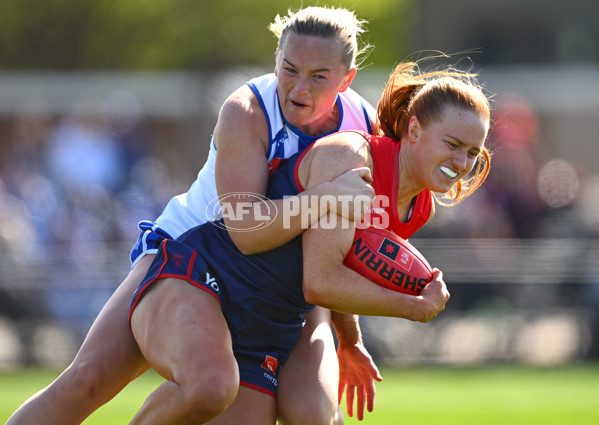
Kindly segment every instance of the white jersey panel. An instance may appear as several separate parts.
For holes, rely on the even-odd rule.
[[[156,219],[156,223],[170,235],[175,239],[191,228],[201,224],[215,219],[214,213],[210,207],[211,201],[213,206],[217,195],[215,180],[215,171],[216,149],[213,141],[211,141],[208,157],[204,165],[198,174],[197,178],[186,193],[181,194],[171,199],[160,216]]]
[[[188,192],[172,198],[156,222],[163,229],[175,239],[191,228],[214,219],[214,212],[218,213],[218,208],[213,208],[217,195],[215,181],[215,163],[217,151],[212,139],[207,160]],[[278,160],[290,157],[297,152],[304,149],[322,136],[309,136],[294,126],[286,122],[281,113],[276,88],[277,81],[275,74],[268,74],[251,80],[247,83],[257,97],[268,123],[269,133],[269,144],[267,155],[271,172],[278,167]],[[338,95],[339,127],[327,134],[342,130],[361,130],[372,134],[372,127],[367,115],[374,116],[374,110],[370,104],[350,88]]]

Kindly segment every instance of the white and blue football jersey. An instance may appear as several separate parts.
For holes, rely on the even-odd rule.
[[[188,192],[172,198],[156,222],[161,229],[176,238],[189,229],[203,223],[216,219],[215,214],[219,209],[209,208],[214,202],[217,197],[215,178],[215,166],[217,151],[214,141],[212,139],[207,160]],[[247,84],[257,97],[268,123],[269,133],[268,137],[269,143],[267,153],[270,171],[276,169],[280,160],[288,158],[297,152],[302,151],[316,140],[324,136],[308,136],[296,127],[287,122],[282,114],[277,93],[277,77],[273,74],[268,74],[251,80]],[[338,95],[337,102],[339,113],[339,123],[336,129],[327,134],[342,130],[361,130],[372,134],[372,127],[368,116],[374,114],[374,110],[370,104],[350,88]]]

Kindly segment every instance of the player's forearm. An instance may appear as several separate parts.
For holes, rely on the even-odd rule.
[[[350,344],[360,343],[362,340],[362,336],[359,324],[359,315],[350,314],[333,311],[331,313],[331,320],[334,326],[339,341]]]
[[[304,267],[304,294],[307,301],[313,304],[322,306],[338,312],[351,314],[377,316],[399,317],[415,321],[421,320],[427,315],[428,306],[424,304],[421,296],[408,295],[380,287],[341,264],[337,266],[329,265],[322,268],[312,265]]]
[[[241,208],[238,203],[223,207],[224,213],[233,212],[224,218],[231,237],[236,246],[246,255],[262,252],[279,247],[300,234],[330,210],[332,204],[322,197],[331,193],[328,183],[323,183],[294,196],[275,200],[260,200],[248,203]]]

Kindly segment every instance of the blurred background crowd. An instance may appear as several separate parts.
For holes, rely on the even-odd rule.
[[[275,40],[266,28],[275,16],[308,4],[296,2],[257,1],[250,6],[236,1],[210,5],[198,0],[174,8],[167,2],[128,1],[118,6],[89,1],[21,2],[7,1],[7,13],[0,22],[0,102],[0,367],[28,364],[65,364],[73,355],[99,310],[128,270],[128,251],[137,237],[136,222],[157,217],[170,197],[185,191],[204,162],[218,109],[226,95],[249,79],[272,69]],[[494,154],[491,175],[480,191],[456,208],[438,208],[438,218],[411,240],[433,264],[443,270],[453,298],[437,320],[424,325],[383,318],[362,318],[366,343],[381,363],[425,362],[446,363],[517,362],[551,364],[599,357],[599,12],[594,1],[572,0],[566,10],[559,0],[506,1],[491,5],[476,1],[374,0],[334,3],[350,8],[369,23],[365,39],[376,46],[352,86],[375,105],[389,72],[397,61],[426,56],[433,51],[460,54],[442,60],[474,67],[487,91],[493,95],[494,123],[488,144]]]

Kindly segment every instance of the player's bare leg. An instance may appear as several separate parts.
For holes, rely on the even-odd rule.
[[[240,385],[239,391],[235,400],[229,408],[206,424],[215,425],[274,425],[276,420],[276,401],[272,396]]]
[[[343,425],[343,416],[338,406],[339,368],[331,326],[331,318],[330,311],[320,307],[316,308],[306,316],[306,322],[299,339],[279,375],[277,407],[279,415],[279,424],[284,425],[298,425],[302,424],[327,425]]]
[[[151,393],[130,424],[194,424],[205,423],[224,411],[235,400],[239,387],[239,370],[233,354],[231,337],[219,303],[208,293],[178,279],[162,279],[152,284],[133,312],[130,325],[137,342],[148,363],[167,380]]]
[[[70,366],[55,380],[48,386],[27,400],[10,418],[6,425],[78,425],[93,412],[111,399],[129,383],[148,368],[129,329],[127,320],[130,301],[135,290],[143,278],[154,256],[148,255],[142,258],[115,292],[97,317],[79,351]]]

